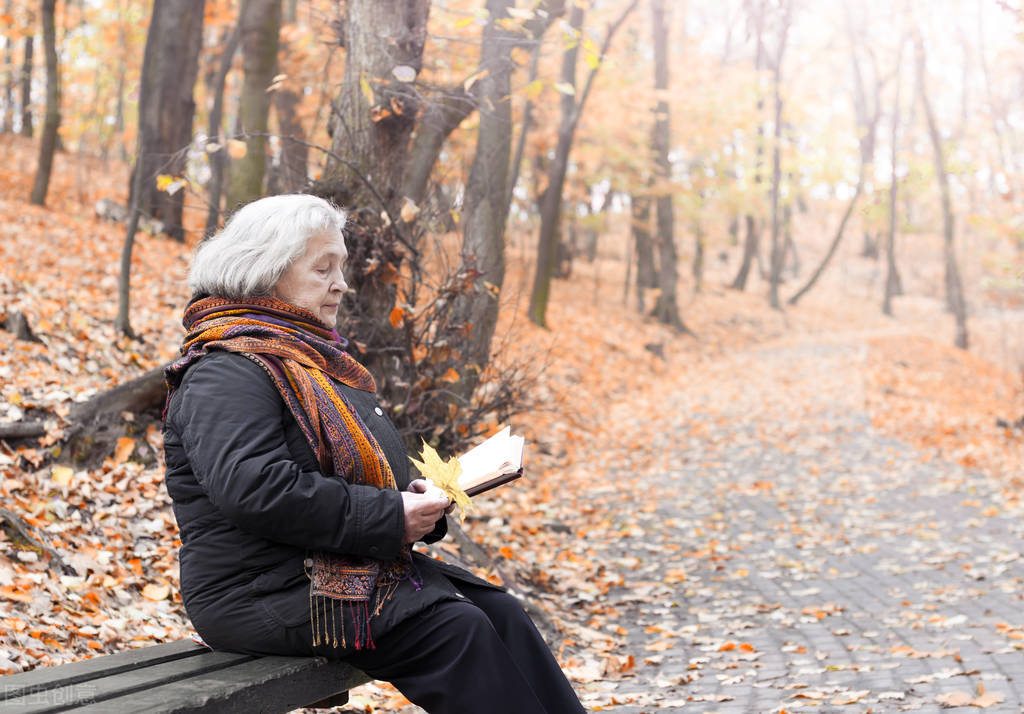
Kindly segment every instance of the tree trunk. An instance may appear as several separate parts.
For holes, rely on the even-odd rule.
[[[346,237],[349,253],[346,272],[351,291],[341,308],[340,330],[367,346],[359,359],[381,380],[378,385],[383,392],[390,389],[384,360],[401,348],[402,335],[387,320],[397,297],[397,279],[406,250],[416,251],[415,245],[405,234],[405,225],[399,218],[411,137],[420,109],[420,92],[406,74],[417,75],[422,67],[430,3],[426,0],[352,0],[346,4],[347,16],[339,22],[346,54],[344,75],[331,118],[332,147],[321,178],[309,190],[351,210]]]
[[[208,237],[218,230],[220,221],[224,178],[228,161],[226,147],[226,137],[222,136],[224,97],[226,78],[231,66],[240,41],[241,31],[241,22],[237,21],[230,33],[221,55],[219,67],[210,88],[214,100],[210,113],[207,135],[209,140],[217,143],[217,150],[208,153],[211,170],[208,193],[208,210],[204,236]]]
[[[548,182],[540,212],[541,223],[538,241],[537,256],[529,312],[530,320],[539,326],[546,327],[546,310],[550,294],[550,284],[557,268],[559,243],[558,236],[558,227],[561,217],[562,194],[576,123],[574,118],[578,110],[576,102],[576,67],[584,17],[584,9],[582,3],[574,3],[570,12],[569,25],[574,38],[563,52],[560,80],[562,84],[573,87],[572,93],[561,92],[561,118],[554,158],[549,165]]]
[[[945,261],[945,282],[947,305],[954,315],[956,323],[955,345],[965,351],[968,346],[968,335],[966,321],[966,308],[955,248],[955,225],[949,184],[945,163],[941,137],[927,92],[925,47],[920,34],[916,33],[914,38],[916,54],[918,94],[926,120],[934,155],[935,169],[939,186],[943,216],[944,255]]]
[[[417,127],[412,147],[403,191],[404,195],[418,205],[422,203],[427,193],[427,186],[436,160],[446,139],[472,112],[477,107],[477,100],[460,86],[442,92],[427,105]]]
[[[25,38],[21,80],[21,136],[32,139],[33,133],[33,121],[31,101],[31,84],[33,64],[34,42],[34,35],[30,34]]]
[[[660,322],[682,331],[687,330],[680,316],[677,304],[677,288],[678,278],[676,249],[674,239],[674,217],[671,191],[668,187],[672,174],[669,153],[671,147],[669,105],[664,97],[669,91],[668,22],[666,0],[652,0],[652,23],[654,54],[654,76],[656,93],[662,97],[657,103],[652,138],[652,151],[654,158],[655,182],[661,185],[655,198],[656,225],[659,254],[658,286],[660,290],[651,314]]]
[[[759,219],[751,213],[746,213],[746,235],[740,267],[731,285],[732,288],[741,291],[745,290],[750,270],[755,259],[761,265],[760,246],[760,238],[761,228]],[[762,117],[764,102],[763,92],[757,88],[756,114],[758,123],[755,167],[754,174],[754,184],[759,187],[763,179],[761,175],[764,149],[764,128]],[[755,13],[752,19],[755,31],[756,46],[755,57],[755,72],[761,72],[764,60],[764,49],[763,36],[765,13],[765,4],[761,2],[753,6]]]
[[[111,140],[113,140],[119,148],[118,155],[121,160],[126,162],[128,158],[128,152],[123,139],[125,124],[125,97],[127,78],[127,60],[126,56],[127,50],[123,49],[118,55],[114,128],[114,135],[106,143],[104,147],[104,159],[109,154]],[[120,1],[118,7],[118,39],[122,48],[127,48],[127,39],[125,29],[126,20],[124,16],[124,9]]]
[[[786,250],[780,241],[780,220],[779,209],[781,174],[782,112],[783,102],[781,95],[781,68],[789,31],[791,8],[791,0],[785,0],[782,10],[781,24],[779,32],[779,43],[773,68],[775,113],[771,197],[772,222],[771,233],[770,271],[770,305],[777,310],[781,308],[778,289]]]
[[[404,185],[403,195],[419,205],[427,195],[427,186],[433,167],[448,136],[478,107],[479,83],[474,83],[470,92],[461,84],[443,89],[428,102],[417,125]],[[564,13],[564,0],[543,0],[536,6],[533,18],[523,25],[528,39],[518,38],[511,40],[517,46],[532,45],[532,58],[531,81],[536,77],[536,61],[540,48],[540,39],[552,23]],[[510,196],[518,176],[518,162],[513,162],[508,191]],[[528,110],[524,122],[520,143],[526,138],[529,127]],[[517,156],[521,161],[521,155],[517,149]],[[488,71],[484,66],[480,71]]]
[[[480,66],[491,70],[480,81],[480,119],[476,149],[466,188],[462,252],[465,265],[478,273],[480,289],[459,295],[454,304],[455,325],[468,325],[470,330],[464,355],[467,368],[461,371],[462,379],[452,387],[461,400],[468,401],[479,381],[480,373],[489,360],[491,342],[497,321],[499,296],[505,273],[504,240],[507,207],[506,198],[511,146],[511,109],[509,101],[513,65],[510,52],[514,34],[502,26],[515,0],[486,0],[490,19],[483,32]]]
[[[812,289],[834,256],[843,237],[845,229],[855,207],[863,192],[865,183],[873,165],[878,124],[881,113],[881,96],[882,82],[875,76],[874,106],[870,112],[868,108],[867,95],[864,89],[862,75],[856,51],[856,39],[851,30],[851,58],[855,80],[854,89],[854,104],[861,133],[859,138],[860,160],[858,179],[854,195],[847,206],[828,251],[805,285],[789,299],[788,303],[793,306],[808,292]],[[869,232],[865,229],[862,257],[877,257],[877,244],[871,237]]]
[[[11,33],[5,37],[4,64],[6,74],[5,85],[3,119],[3,133],[13,133],[15,80],[14,62],[13,58],[14,28],[12,23],[7,29]],[[13,0],[5,0],[4,12],[8,17],[12,17],[12,6]]]
[[[745,290],[751,267],[754,261],[759,255],[760,231],[757,220],[752,214],[748,213],[745,216],[746,232],[745,230],[744,248],[740,267],[730,287],[741,291]]]
[[[982,72],[991,125],[1001,168],[1011,195],[1016,198],[1016,169],[1012,149],[1009,153],[1005,147],[1005,139],[1001,126],[999,115],[1002,114],[1003,124],[1007,124],[1005,111],[997,114],[995,100],[992,89],[991,77],[986,56],[986,45],[983,15],[985,0],[977,0],[977,17],[979,62]]]
[[[270,193],[292,193],[304,191],[309,182],[308,174],[309,150],[305,128],[298,114],[302,98],[289,76],[273,94],[274,109],[281,141],[279,161],[272,174],[273,186]],[[280,56],[286,59],[291,49],[291,40],[285,39],[281,44]]]
[[[347,5],[342,42],[346,51],[345,71],[332,126],[332,153],[320,182],[322,191],[329,190],[340,206],[372,209],[374,216],[385,210],[396,214],[400,207],[410,139],[420,107],[420,94],[411,82],[400,80],[394,72],[396,67],[407,67],[416,75],[422,68],[429,3],[425,0],[351,0]]]
[[[55,16],[56,0],[42,0],[41,12],[42,30],[46,67],[46,111],[43,132],[41,138],[38,163],[33,187],[31,192],[30,201],[33,205],[44,206],[53,162],[58,139],[58,130],[60,123],[60,95],[58,62],[56,48],[56,39]]]
[[[818,266],[803,287],[788,300],[789,305],[795,305],[808,292],[812,289],[834,256],[842,239],[847,224],[855,206],[861,195],[865,179],[866,167],[862,161],[855,193],[848,204],[827,252]]]
[[[526,144],[526,140],[531,127],[533,112],[533,101],[528,97],[524,104],[522,124],[510,170],[510,174],[506,193],[507,213],[510,209],[514,196],[514,192],[518,179]],[[541,43],[538,41],[531,55],[531,60],[529,78],[529,86],[537,80]]]
[[[644,293],[645,289],[656,287],[657,281],[657,273],[650,227],[651,215],[651,201],[649,197],[635,194],[631,197],[631,228],[635,245],[637,266],[636,283],[637,311],[641,313],[646,312]]]
[[[239,18],[244,76],[239,113],[246,149],[245,156],[232,163],[226,203],[229,212],[262,196],[266,165],[268,120],[271,100],[268,90],[275,72],[281,22],[281,0],[243,0]]]
[[[890,160],[891,166],[889,206],[889,228],[886,248],[887,270],[882,310],[885,315],[892,315],[892,298],[902,293],[902,286],[895,260],[895,242],[897,229],[898,185],[897,167],[900,111],[900,88],[901,82],[900,71],[906,38],[904,37],[900,43],[895,76],[896,87],[892,113],[892,121],[890,141],[891,151]]]
[[[614,35],[640,0],[633,0],[607,29],[603,43],[581,93],[570,95],[562,94],[562,117],[554,159],[549,169],[549,179],[541,209],[541,226],[538,244],[538,256],[528,315],[531,321],[545,327],[546,309],[550,292],[550,284],[557,258],[557,237],[563,187],[570,153],[577,125],[584,109],[596,76],[602,65]],[[575,86],[575,66],[578,46],[578,42],[565,51],[563,57],[562,80]],[[581,3],[574,3],[570,23],[578,39],[581,35],[579,29],[582,25],[583,11]]]
[[[692,265],[692,276],[694,280],[694,292],[698,293],[702,291],[703,283],[705,256],[705,238],[702,224],[699,219],[694,222],[694,259]]]
[[[141,76],[139,106],[139,133],[146,138],[139,151],[132,173],[141,172],[141,181],[131,181],[130,190],[140,189],[139,206],[142,213],[162,223],[164,232],[176,240],[184,240],[182,221],[184,192],[179,190],[173,196],[157,188],[156,177],[161,174],[178,176],[184,173],[186,147],[191,143],[194,112],[193,89],[198,73],[198,58],[201,45],[205,0],[161,0],[154,4],[147,37],[143,63],[150,69]]]

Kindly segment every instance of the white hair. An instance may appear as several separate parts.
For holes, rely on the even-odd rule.
[[[329,232],[341,234],[346,220],[346,213],[322,198],[306,194],[267,196],[243,206],[230,218],[222,230],[200,244],[188,275],[188,284],[194,293],[212,295],[232,299],[241,299],[269,294],[290,264],[304,252],[309,240],[314,236]]]

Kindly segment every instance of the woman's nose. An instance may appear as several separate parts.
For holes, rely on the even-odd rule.
[[[339,269],[336,274],[334,278],[332,287],[337,290],[341,292],[348,292],[348,286],[346,281],[344,275],[343,271]]]

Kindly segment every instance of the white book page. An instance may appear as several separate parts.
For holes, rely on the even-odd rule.
[[[475,485],[496,474],[516,471],[520,468],[524,446],[524,437],[511,435],[510,426],[506,427],[482,443],[458,457],[463,473],[459,480],[463,488]]]

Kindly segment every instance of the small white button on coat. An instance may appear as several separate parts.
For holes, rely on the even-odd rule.
[[[374,412],[379,416],[383,416],[383,411],[379,406],[374,408]]]
[[[464,599],[465,597],[465,595],[459,592],[456,592],[455,595],[456,597]]]

